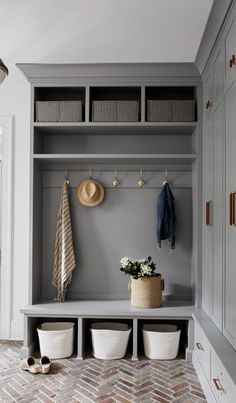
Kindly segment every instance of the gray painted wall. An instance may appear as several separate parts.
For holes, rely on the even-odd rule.
[[[117,299],[129,298],[127,290],[128,277],[119,271],[119,260],[125,255],[139,258],[151,255],[157,264],[158,271],[162,273],[166,284],[166,293],[178,298],[185,296],[187,300],[191,295],[192,224],[192,203],[191,172],[182,171],[178,172],[174,171],[168,174],[172,185],[176,202],[177,220],[177,239],[175,251],[170,251],[167,241],[163,242],[162,249],[158,248],[156,240],[156,203],[162,183],[164,172],[144,171],[144,177],[147,181],[146,188],[137,189],[138,172],[119,172],[119,176],[122,181],[122,189],[113,189],[110,185],[115,173],[107,171],[93,174],[106,186],[106,194],[104,203],[95,208],[88,208],[80,205],[76,198],[76,187],[83,178],[88,176],[87,172],[70,172],[70,180],[71,184],[70,195],[71,212],[73,227],[75,249],[78,266],[74,272],[71,285],[68,290],[68,297],[78,299]],[[53,255],[57,213],[60,198],[63,173],[56,171],[44,172],[43,206],[42,299],[51,299],[56,296],[56,289],[50,285],[53,265]]]
[[[178,154],[191,153],[195,151],[195,147],[192,143],[192,139],[190,135],[154,135],[145,134],[145,136],[135,136],[128,134],[123,129],[124,135],[87,135],[64,135],[53,135],[45,134],[43,141],[43,145],[38,152],[61,154],[79,153],[84,154],[88,153],[95,154],[104,154],[106,153],[123,154],[124,152],[134,154],[156,153],[161,154]]]

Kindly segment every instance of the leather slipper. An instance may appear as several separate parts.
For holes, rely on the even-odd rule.
[[[50,370],[51,364],[51,362],[49,358],[45,355],[41,357],[40,362],[41,368],[41,372],[44,374],[48,374]]]
[[[24,370],[27,370],[32,373],[36,374],[40,372],[40,365],[36,364],[35,359],[31,356],[29,356],[29,357],[20,361],[20,368]]]

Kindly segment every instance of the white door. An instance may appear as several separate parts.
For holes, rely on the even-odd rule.
[[[13,224],[12,215],[12,138],[12,117],[0,117],[0,338],[5,339],[10,338],[11,308],[11,293],[12,251],[12,222]]]

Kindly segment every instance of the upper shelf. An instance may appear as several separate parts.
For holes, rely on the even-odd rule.
[[[97,135],[106,134],[132,134],[139,135],[148,134],[161,135],[166,134],[191,135],[199,124],[196,122],[109,122],[105,123],[93,122],[77,122],[40,123],[38,122],[33,124],[37,132],[48,134],[58,134],[60,133],[65,134],[65,132],[69,134],[99,134]]]
[[[133,163],[152,164],[191,164],[196,158],[196,154],[34,154],[34,159],[42,162],[51,163],[55,162],[70,163],[79,163],[77,162],[86,163],[106,163],[110,164],[114,163],[118,163],[135,164]]]

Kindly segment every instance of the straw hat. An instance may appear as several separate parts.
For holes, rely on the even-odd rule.
[[[90,207],[94,207],[98,205],[103,201],[104,197],[104,189],[102,185],[98,182],[92,179],[88,179],[90,180],[84,180],[82,181],[77,189],[76,194],[77,194],[77,198],[81,204]]]

